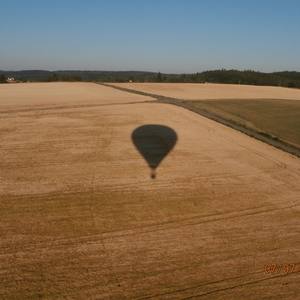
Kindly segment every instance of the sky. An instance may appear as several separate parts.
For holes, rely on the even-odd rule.
[[[300,0],[139,0],[0,0],[0,70],[44,69],[49,70],[138,70],[174,73],[185,73],[224,68],[229,69],[249,69],[267,72],[286,70],[300,71]]]

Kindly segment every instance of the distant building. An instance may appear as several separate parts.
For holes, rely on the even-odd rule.
[[[7,83],[15,83],[16,81],[14,77],[8,77],[7,79]]]

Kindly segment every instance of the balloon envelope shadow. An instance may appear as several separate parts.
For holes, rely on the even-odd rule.
[[[163,125],[150,124],[148,125],[144,125],[137,128],[132,132],[132,140],[135,146],[139,152],[144,158],[151,169],[151,178],[153,179],[157,177],[155,171],[161,162],[173,148],[177,141],[177,135],[175,131],[171,128]]]

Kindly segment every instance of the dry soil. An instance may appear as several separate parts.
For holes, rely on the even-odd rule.
[[[185,109],[167,104],[142,103],[151,99],[92,84],[60,84],[8,85],[0,89],[0,105],[3,110],[0,114],[0,298],[5,299],[249,299],[296,299],[299,294],[300,230],[300,159]],[[131,134],[137,127],[146,124],[159,124],[171,127],[178,134],[178,142],[173,150],[157,168],[157,179],[151,179],[149,168],[132,143]],[[274,263],[278,268],[273,272],[267,267]],[[44,98],[48,105],[41,104]]]

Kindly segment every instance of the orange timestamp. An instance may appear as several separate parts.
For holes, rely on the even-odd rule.
[[[265,274],[269,274],[280,273],[287,274],[295,272],[296,266],[297,265],[292,263],[284,264],[279,264],[274,263],[270,264],[267,264],[264,266],[264,270]]]

